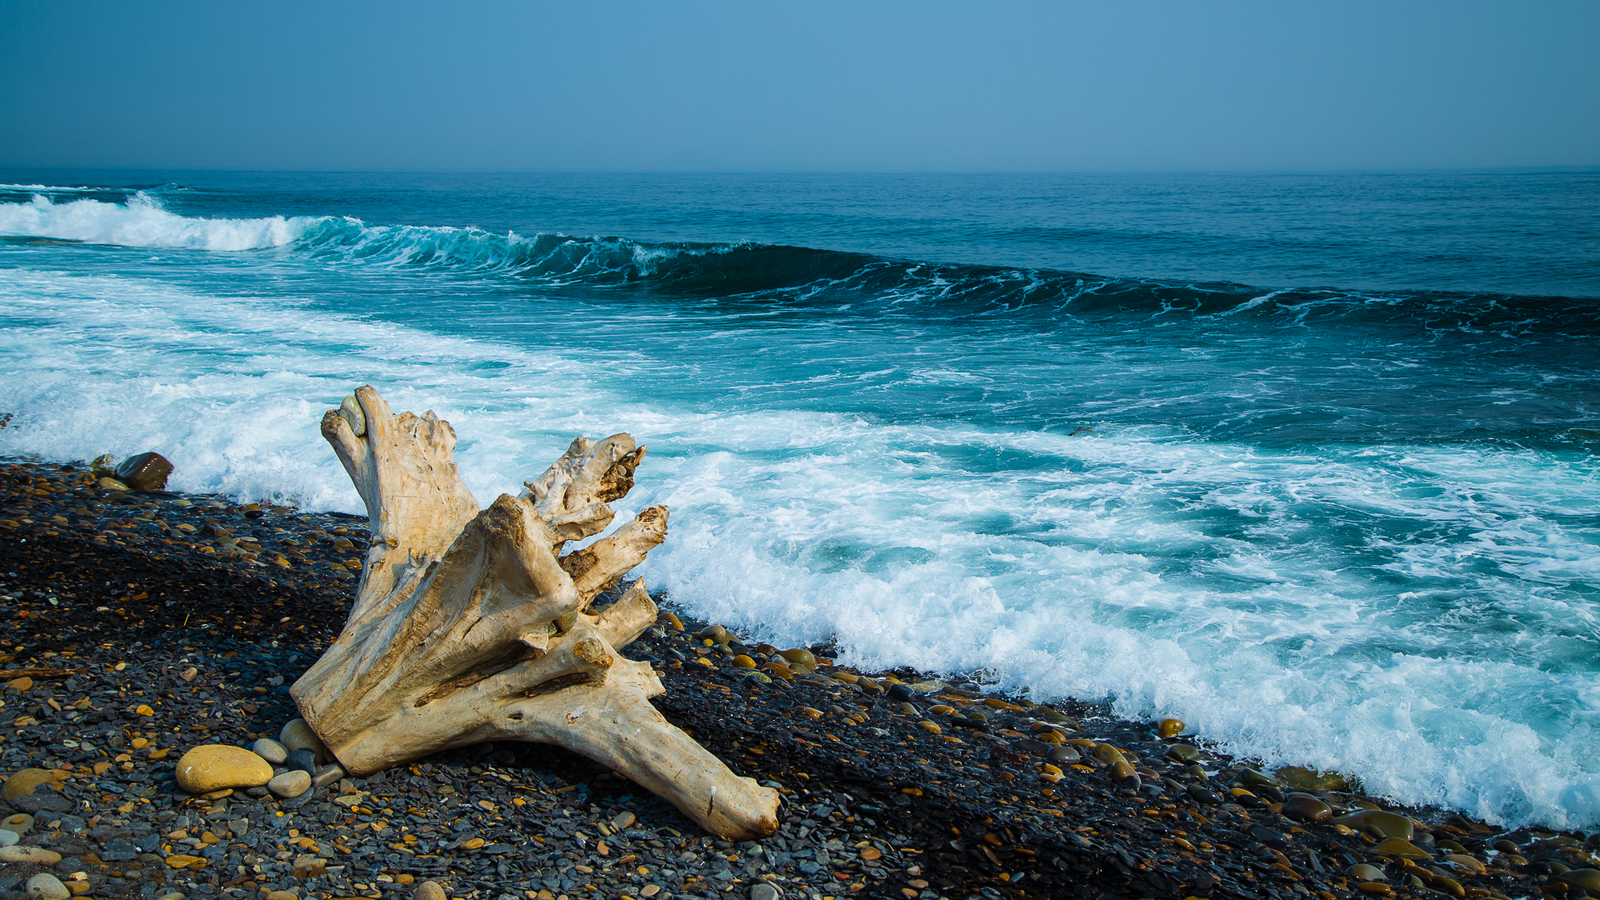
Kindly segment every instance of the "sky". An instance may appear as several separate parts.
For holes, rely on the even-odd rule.
[[[418,2],[414,0],[249,3],[0,1],[0,166],[338,170],[656,171],[973,171],[1392,170],[1600,165],[1600,3],[1595,0],[1340,2],[1072,2],[830,2]]]

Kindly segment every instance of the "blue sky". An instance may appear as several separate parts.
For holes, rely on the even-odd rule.
[[[0,165],[393,170],[768,171],[989,171],[1426,169],[1600,164],[1600,2],[1218,2],[1034,3],[856,2],[520,3],[322,2],[226,3],[0,2]]]

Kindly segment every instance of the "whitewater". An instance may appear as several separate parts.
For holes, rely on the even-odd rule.
[[[380,176],[24,172],[0,186],[0,370],[6,378],[0,455],[72,460],[157,449],[177,464],[171,488],[358,513],[361,504],[317,430],[321,413],[359,384],[375,384],[396,409],[433,410],[456,427],[460,468],[481,504],[535,476],[575,437],[628,431],[651,449],[624,515],[658,502],[672,508],[672,533],[638,573],[690,613],[781,644],[835,639],[846,663],[963,674],[1036,699],[1108,699],[1123,716],[1174,716],[1230,751],[1343,772],[1401,803],[1445,805],[1503,824],[1600,827],[1600,385],[1594,348],[1600,332],[1600,177],[1594,173],[1272,178],[866,177]]]

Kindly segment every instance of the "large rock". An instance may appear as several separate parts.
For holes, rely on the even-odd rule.
[[[148,452],[127,458],[116,468],[114,477],[137,491],[157,491],[165,487],[168,478],[174,469],[172,463],[158,453]]]
[[[243,748],[217,744],[197,746],[184,754],[177,764],[177,781],[180,788],[192,794],[200,794],[227,788],[247,788],[265,785],[273,778],[273,767],[260,756]]]
[[[23,768],[5,779],[4,786],[0,790],[0,794],[6,801],[15,801],[20,797],[31,794],[41,785],[47,785],[56,789],[67,776],[64,771],[35,768]]]

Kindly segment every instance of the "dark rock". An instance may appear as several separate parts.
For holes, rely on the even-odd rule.
[[[315,750],[302,747],[291,752],[288,756],[286,764],[288,768],[301,770],[314,776],[318,769]]]
[[[52,793],[36,793],[19,797],[12,801],[12,805],[17,809],[28,813],[35,814],[42,812],[67,813],[74,809],[74,804],[66,798],[58,794]]]
[[[115,470],[115,478],[135,490],[143,492],[158,491],[164,488],[173,469],[171,462],[156,452],[147,452],[125,459]]]

